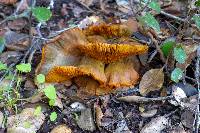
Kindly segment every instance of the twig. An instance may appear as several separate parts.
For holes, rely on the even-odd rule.
[[[75,1],[84,7],[91,12],[95,14],[95,12],[85,4],[77,0],[75,0]]]
[[[200,76],[200,65],[199,67],[200,63],[200,47],[198,47],[197,52],[197,59],[196,64],[195,68],[196,67],[195,73],[195,77],[197,84],[198,94],[197,105],[196,114],[195,117],[196,115],[195,120],[195,132],[198,133],[199,123],[199,107],[200,93],[200,78],[199,80]]]
[[[166,17],[172,18],[179,21],[184,22],[187,20],[185,19],[183,19],[179,17],[173,15],[165,12],[166,11],[163,11],[159,12],[163,15],[168,16]]]
[[[161,52],[160,46],[159,46],[157,41],[149,31],[148,33],[149,37],[151,38],[153,43],[155,44],[156,48],[156,49],[160,55],[160,58],[164,64],[166,61],[166,60],[164,56],[162,50]]]
[[[127,102],[131,102],[144,103],[150,102],[161,101],[169,100],[173,98],[173,96],[161,97],[153,98],[149,98],[138,96],[134,96],[136,95],[132,96],[126,96],[117,98],[118,100]]]
[[[1,25],[6,22],[10,20],[13,20],[19,18],[27,17],[29,12],[30,12],[30,10],[26,10],[28,11],[22,13],[18,15],[13,15],[9,16],[2,21],[0,22],[0,26]]]
[[[156,56],[157,52],[157,50],[155,50],[150,56],[147,62],[148,63],[150,63],[155,56]]]

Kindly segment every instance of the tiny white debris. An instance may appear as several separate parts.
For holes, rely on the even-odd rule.
[[[129,4],[128,0],[116,0],[117,5],[121,6],[125,6],[129,5]]]
[[[161,133],[162,130],[165,129],[168,124],[168,118],[167,118],[163,116],[158,116],[160,117],[157,117],[153,119],[147,124],[143,127],[140,133]]]
[[[77,102],[75,102],[71,104],[70,107],[74,110],[72,111],[78,112],[82,111],[86,109],[85,105],[81,104],[83,103]]]
[[[170,100],[169,102],[174,105],[176,106],[181,105],[182,105],[182,100],[181,102],[182,99],[187,97],[185,92],[179,87],[175,86],[173,86],[172,89],[172,95],[173,95],[175,100]]]
[[[87,17],[81,21],[80,21],[78,26],[80,29],[84,29],[93,24],[97,24],[99,20],[99,17],[95,16],[90,16],[92,17]]]

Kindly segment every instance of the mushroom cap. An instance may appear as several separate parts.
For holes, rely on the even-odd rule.
[[[111,87],[117,88],[118,87],[123,87],[135,85],[138,81],[139,77],[139,74],[135,71],[134,66],[134,62],[136,62],[132,60],[132,57],[128,57],[130,58],[125,58],[120,60],[116,62],[111,63],[107,66],[105,70],[105,74],[107,79],[107,85]]]
[[[82,55],[80,50],[76,48],[78,47],[77,46],[86,42],[85,36],[83,35],[82,31],[76,28],[72,29],[71,29],[64,32],[53,40],[45,45],[42,50],[42,58],[40,64],[37,66],[36,71],[35,73],[37,74],[41,73],[45,75],[47,74],[47,72],[55,66],[72,66],[76,65],[80,62],[81,56]]]
[[[111,24],[113,25],[105,24],[101,24],[99,25],[95,25],[91,26],[84,30],[83,29],[83,33],[87,36],[87,41],[89,42],[82,45],[77,46],[85,55],[89,56],[98,60],[100,60],[106,63],[110,63],[129,56],[134,55],[142,54],[147,52],[148,50],[148,46],[144,45],[141,44],[137,42],[130,38],[131,34],[131,30],[125,25],[121,24]]]
[[[118,60],[132,55],[136,55],[146,53],[148,49],[148,46],[139,44],[139,43],[134,42],[127,44],[115,44],[101,43],[98,42],[94,43],[87,43],[87,45],[80,45],[79,47],[80,49],[84,54],[89,56],[98,60],[100,60],[106,63],[110,63]]]
[[[89,27],[84,30],[83,31],[86,36],[97,35],[103,36],[104,37],[108,39],[109,38],[125,37],[130,37],[132,33],[126,25],[118,24],[109,24],[101,23],[103,24],[89,26]]]
[[[99,61],[85,56],[85,57],[82,58],[79,65],[75,66],[56,66],[51,69],[47,74],[46,77],[46,81],[49,82],[63,82],[67,80],[71,79],[75,77],[86,76],[90,76],[99,82],[99,83],[104,84],[106,83],[106,77],[104,71],[104,65],[103,63]]]

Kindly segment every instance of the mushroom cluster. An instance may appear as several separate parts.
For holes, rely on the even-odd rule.
[[[42,53],[42,57],[41,61],[36,70],[36,74],[43,73],[46,77],[46,82],[64,82],[70,80],[74,81],[78,85],[80,89],[80,93],[101,95],[102,94],[108,93],[117,88],[123,87],[127,87],[132,86],[138,82],[139,76],[134,67],[135,63],[136,63],[134,55],[142,54],[148,51],[148,46],[139,43],[131,39],[131,31],[126,25],[122,24],[114,24],[110,25],[108,24],[102,23],[98,25],[94,25],[90,26],[85,29],[74,28],[66,31],[61,34],[53,41],[47,44],[43,48]]]

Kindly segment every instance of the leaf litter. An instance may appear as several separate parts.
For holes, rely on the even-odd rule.
[[[196,53],[199,46],[199,16],[189,11],[198,10],[197,5],[193,1],[188,3],[184,1],[152,1],[148,3],[143,2],[122,0],[107,1],[87,0],[69,0],[68,2],[51,0],[32,3],[26,0],[18,1],[0,1],[0,22],[0,34],[4,41],[0,43],[1,52],[0,57],[1,61],[0,82],[5,85],[0,88],[1,110],[6,117],[12,117],[16,119],[22,110],[26,109],[28,104],[32,103],[36,109],[35,105],[41,102],[46,105],[46,110],[42,110],[46,117],[43,124],[40,123],[34,130],[37,132],[58,132],[62,130],[70,132],[114,132],[167,132],[180,130],[184,132],[188,132],[194,129],[198,132],[198,123],[194,124],[194,115],[198,114],[198,86],[199,82],[198,63],[199,58]],[[20,127],[28,131],[35,126],[26,121],[26,116],[20,119],[24,121],[13,130],[17,131]],[[5,119],[2,125],[3,130],[7,129]],[[53,86],[53,89],[48,90],[48,86]],[[192,5],[190,10],[186,5]],[[191,21],[185,19],[191,17]],[[169,38],[174,38],[171,42]],[[30,12],[34,13],[30,16]],[[187,21],[188,25],[184,24]]]

